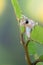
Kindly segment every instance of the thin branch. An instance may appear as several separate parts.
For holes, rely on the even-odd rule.
[[[29,54],[26,44],[24,41],[23,36],[23,34],[21,34],[21,38],[22,44],[25,50],[26,58],[26,59],[28,63],[28,65],[32,65]]]
[[[28,46],[29,42],[32,41],[38,43],[43,44],[43,43],[37,41],[30,38],[27,42],[26,46]]]
[[[34,65],[35,65],[40,62],[43,62],[43,60],[37,59],[39,60],[37,60],[33,63],[31,64]]]

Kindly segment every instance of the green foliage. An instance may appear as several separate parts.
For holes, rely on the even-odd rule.
[[[33,42],[31,41],[28,45],[28,51],[30,54],[31,61],[33,62],[38,59],[42,59],[43,61],[43,45],[41,44],[37,44],[39,43]],[[42,55],[42,56],[41,57],[41,55]]]
[[[31,34],[31,38],[34,40],[38,41],[39,43],[43,43],[43,27],[39,26],[36,26],[35,29],[34,28]]]
[[[22,12],[20,8],[17,0],[11,0],[15,13],[18,18],[20,18],[22,14]]]
[[[20,32],[23,33],[24,33],[25,29],[24,26],[20,26]]]
[[[31,32],[31,39],[32,39],[39,42],[39,43],[33,41],[30,41],[30,43],[28,44],[28,52],[30,52],[30,58],[33,63],[35,60],[40,59],[40,60],[43,60],[43,45],[42,45],[43,44],[43,27],[40,26],[37,26],[33,29],[33,31]],[[22,13],[17,1],[17,0],[12,0],[12,4],[13,4],[14,10],[15,11],[16,15],[18,17],[20,18],[21,17],[21,14]],[[28,12],[29,12],[29,16],[31,16],[31,18],[35,19],[36,20],[36,17],[33,17],[33,14],[37,14],[33,12],[33,14],[32,13],[30,14],[31,11],[30,10],[31,8],[29,10]],[[21,33],[24,33],[25,29],[23,26],[22,27],[20,27],[20,31],[21,31]],[[37,63],[37,65],[43,65],[43,63],[40,62],[40,63]],[[27,39],[26,35],[24,35],[26,41]],[[36,9],[36,8],[34,10]],[[42,43],[40,44],[40,43]],[[35,5],[36,6],[36,5]],[[30,11],[30,12],[29,11]],[[38,19],[39,20],[39,19]]]
[[[41,60],[43,60],[43,55],[42,55],[38,58]]]
[[[43,65],[43,62],[40,62],[35,65]]]

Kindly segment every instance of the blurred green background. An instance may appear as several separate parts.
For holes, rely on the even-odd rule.
[[[6,2],[6,7],[2,15],[0,15],[0,65],[27,65],[26,60],[25,62],[24,50],[21,44],[20,43],[19,29],[19,28],[16,18],[13,7],[11,1],[12,0],[5,0]],[[30,53],[30,55],[32,62],[37,59],[40,55],[43,55],[43,45],[39,44],[36,43],[31,41],[30,43],[32,43],[28,45],[28,49],[30,50],[28,50]],[[23,14],[29,17],[30,18],[31,18],[36,21],[42,20],[40,19],[35,18],[37,17],[37,15],[34,19],[35,14],[35,11],[34,14],[33,16],[32,14],[34,13],[31,13],[36,10],[28,11],[27,7],[28,9],[27,5],[27,1],[28,3],[32,1],[30,0],[18,0],[20,6],[22,11],[23,11]],[[43,34],[43,28],[41,27],[36,26],[38,27],[34,28],[36,29],[32,31],[32,38],[37,40],[38,38],[39,43],[40,41],[43,42],[43,35],[40,34]],[[36,7],[31,8],[33,9]],[[40,28],[41,31],[39,31]],[[34,1],[35,0],[31,0],[33,1]],[[38,4],[37,1],[36,3]],[[37,30],[37,34],[36,32]],[[35,31],[35,35],[34,33]],[[39,0],[38,1],[39,3]],[[42,1],[43,0],[41,0],[41,1]],[[33,2],[33,3],[34,3],[35,2]],[[36,8],[37,10],[37,7]],[[31,9],[30,8],[30,10],[31,10]],[[39,33],[38,34],[38,32],[39,32]],[[34,36],[35,36],[35,37],[34,38]],[[38,36],[39,37],[37,37],[37,36]]]
[[[0,65],[26,65],[25,59],[24,56],[24,51],[22,45],[20,43],[19,33],[19,29],[16,19],[15,15],[12,4],[11,5],[11,0],[6,0],[6,8],[3,14],[1,15],[0,16]]]

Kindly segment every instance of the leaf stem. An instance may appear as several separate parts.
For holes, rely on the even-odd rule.
[[[34,62],[33,63],[32,65],[35,65],[40,62],[43,62],[43,60],[38,59]]]
[[[23,38],[23,34],[21,34],[21,38],[22,44],[24,48],[26,56],[26,59],[28,63],[28,65],[32,65],[29,54],[26,43],[24,42]],[[30,41],[29,40],[29,42],[30,42]]]

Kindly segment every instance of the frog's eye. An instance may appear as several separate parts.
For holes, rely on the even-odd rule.
[[[26,24],[30,23],[28,22],[30,21],[26,20]]]

